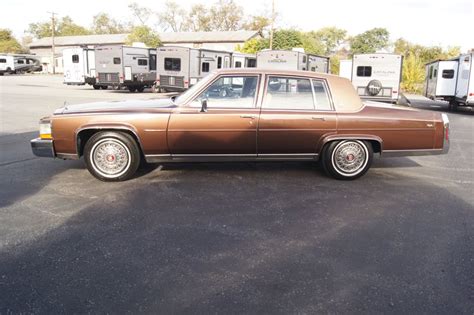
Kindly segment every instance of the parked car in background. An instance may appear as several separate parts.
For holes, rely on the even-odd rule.
[[[63,62],[64,80],[64,84],[71,85],[83,85],[87,84],[92,85],[94,89],[107,89],[107,85],[103,85],[101,86],[97,84],[96,79],[95,49],[83,47],[77,48],[68,48],[63,50]]]
[[[167,99],[96,103],[77,105],[66,105],[40,121],[40,137],[31,141],[33,153],[38,156],[72,159],[84,158],[88,170],[96,177],[105,181],[127,180],[133,176],[143,158],[150,163],[193,161],[257,161],[294,160],[321,161],[324,170],[333,177],[340,179],[356,179],[368,171],[375,153],[385,156],[443,154],[449,150],[449,123],[447,114],[371,102],[363,103],[348,79],[316,72],[250,69],[229,69],[214,72],[177,97]]]
[[[12,74],[18,74],[34,72],[43,70],[39,60],[35,56],[31,55],[2,54],[4,55],[0,55],[0,75],[4,75],[5,73]]]

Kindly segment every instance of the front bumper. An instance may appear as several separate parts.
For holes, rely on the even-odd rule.
[[[31,146],[33,154],[39,157],[45,157],[54,158],[56,155],[54,149],[53,140],[47,140],[39,138],[37,138],[30,141]]]

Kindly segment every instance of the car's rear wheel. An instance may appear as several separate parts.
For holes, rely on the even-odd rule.
[[[341,141],[335,141],[328,144],[323,151],[323,157],[322,161],[323,167],[327,174],[337,179],[350,180],[358,178],[365,174],[371,165],[373,157],[373,150],[371,145],[368,141],[354,140],[345,140]]]
[[[105,131],[94,134],[86,143],[84,149],[84,157],[86,165],[90,173],[97,178],[104,181],[121,181],[129,179],[134,175],[140,163],[140,152],[137,144],[134,138],[128,134],[120,132]]]

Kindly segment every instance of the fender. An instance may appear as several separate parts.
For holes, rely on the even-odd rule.
[[[75,137],[77,157],[79,158],[80,154],[80,148],[79,135],[82,131],[89,130],[120,130],[127,131],[133,134],[137,141],[140,148],[141,152],[144,152],[140,137],[139,137],[137,129],[133,125],[126,123],[95,123],[91,124],[86,124],[80,127],[75,130]]]
[[[320,141],[317,148],[317,152],[320,154],[322,153],[321,151],[324,146],[329,142],[339,140],[363,140],[376,141],[379,143],[380,147],[380,153],[382,153],[383,149],[383,140],[379,137],[374,135],[360,134],[333,134],[325,137]]]

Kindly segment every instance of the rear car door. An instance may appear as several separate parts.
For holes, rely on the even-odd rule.
[[[297,158],[316,157],[316,148],[322,137],[326,135],[336,133],[337,116],[333,108],[327,83],[322,79],[315,79],[304,77],[269,75],[266,79],[264,97],[261,108],[257,138],[259,157],[274,157]]]
[[[240,156],[256,157],[256,135],[259,110],[256,106],[256,99],[260,75],[234,75],[222,75],[218,77],[198,96],[187,105],[178,108],[171,114],[168,130],[168,145],[173,156],[213,157]],[[207,111],[201,111],[201,103],[204,98],[207,102]]]

